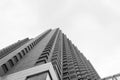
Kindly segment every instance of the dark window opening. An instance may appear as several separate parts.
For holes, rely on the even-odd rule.
[[[3,63],[2,67],[5,73],[9,70],[8,69],[5,63],[4,65]]]
[[[25,51],[23,49],[22,51],[23,55],[25,55]]]
[[[68,74],[68,72],[64,72],[63,75],[63,76],[67,76]]]
[[[28,50],[30,50],[30,48],[31,47],[27,46]]]
[[[12,57],[14,58],[15,62],[18,62],[18,58],[16,56]]]
[[[21,53],[18,53],[18,54],[21,60],[22,56]]]
[[[26,49],[25,47],[25,51],[28,53],[27,47]]]
[[[39,59],[36,63],[36,64],[39,63],[46,63],[46,60],[44,59],[40,60]]]
[[[15,66],[14,65],[13,61],[11,59],[8,61],[11,67]]]
[[[43,55],[39,57],[39,59],[44,58],[48,59],[48,56],[47,55]]]
[[[70,78],[73,79],[75,78],[76,80],[76,75],[71,75]]]

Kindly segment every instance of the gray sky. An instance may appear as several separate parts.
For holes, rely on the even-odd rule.
[[[120,4],[120,0],[0,0],[0,49],[9,45],[15,42],[20,39],[22,39],[26,37],[35,37],[46,30],[50,28],[53,28],[60,27],[62,30],[68,37],[80,50],[91,62],[97,71],[100,76],[103,77],[115,74],[120,72]]]

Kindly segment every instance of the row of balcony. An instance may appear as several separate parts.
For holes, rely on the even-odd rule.
[[[49,55],[51,51],[53,44],[57,34],[58,30],[58,28],[53,35],[48,43],[40,56],[35,64],[35,65],[39,64],[43,63],[42,64],[47,62],[47,61],[49,57]]]

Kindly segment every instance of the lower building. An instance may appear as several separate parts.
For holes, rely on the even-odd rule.
[[[120,73],[118,74],[117,74],[110,76],[106,77],[100,80],[120,80]]]

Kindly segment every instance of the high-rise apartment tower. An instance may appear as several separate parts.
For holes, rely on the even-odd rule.
[[[27,38],[26,38],[15,43],[7,47],[2,49],[0,52],[0,80],[97,80],[101,78],[99,76],[91,64],[90,61],[85,58],[85,57],[77,48],[66,36],[66,35],[62,33],[62,31],[58,28],[56,29],[52,29],[48,30],[34,38],[31,39]]]

